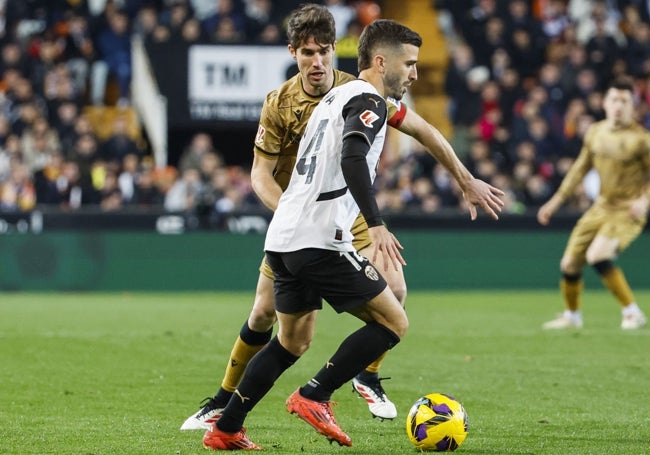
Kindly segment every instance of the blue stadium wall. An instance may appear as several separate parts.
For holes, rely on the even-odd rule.
[[[4,291],[189,291],[253,290],[257,279],[257,272],[262,256],[263,235],[216,232],[199,232],[170,235],[148,232],[65,232],[11,234],[0,236],[0,289]],[[546,231],[542,229],[505,231],[457,230],[415,231],[397,229],[396,233],[403,244],[408,285],[411,290],[440,289],[509,289],[556,288],[559,276],[558,265],[569,230]],[[619,260],[634,288],[649,288],[647,253],[650,249],[650,234],[646,231]],[[585,273],[587,287],[601,286],[594,272],[588,269]]]

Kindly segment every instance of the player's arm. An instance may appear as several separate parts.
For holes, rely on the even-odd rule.
[[[260,153],[254,153],[253,162],[251,172],[251,182],[253,190],[262,203],[272,211],[276,210],[279,200],[282,194],[282,190],[274,178],[274,172],[278,160],[277,156],[267,155],[263,155]]]
[[[366,158],[370,145],[364,136],[357,134],[350,134],[343,139],[341,166],[344,178],[350,192],[355,200],[369,227],[369,234],[373,247],[372,262],[376,263],[378,254],[382,254],[386,271],[391,263],[395,269],[399,271],[399,265],[406,265],[400,251],[403,247],[395,237],[384,226],[374,194]]]
[[[477,218],[476,206],[482,207],[485,212],[494,219],[498,219],[498,215],[505,203],[501,198],[505,195],[503,191],[473,176],[460,160],[449,143],[437,129],[412,110],[408,110],[398,129],[411,136],[425,146],[429,152],[437,161],[441,163],[458,183],[463,192],[463,196],[468,204],[472,221]]]
[[[650,132],[646,132],[642,141],[641,142],[641,147],[642,165],[647,174],[646,179],[646,184],[642,189],[641,194],[638,198],[632,201],[629,211],[631,216],[636,219],[642,219],[647,216],[648,212],[650,209]]]
[[[378,131],[382,128],[385,121],[386,109],[383,100],[379,100],[373,95],[370,102],[366,93],[350,100],[343,110],[343,115],[345,122],[343,134],[341,158],[341,170],[349,191],[357,204],[369,227],[369,233],[373,247],[372,262],[376,262],[378,254],[382,254],[386,270],[391,263],[396,271],[400,266],[406,264],[399,250],[403,248],[397,239],[385,227],[375,198],[369,169],[366,157]]]
[[[585,175],[592,168],[592,163],[589,144],[591,140],[593,128],[586,133],[582,148],[578,157],[563,180],[555,194],[544,204],[539,209],[537,215],[538,222],[544,226],[549,224],[551,218],[558,209],[563,205],[566,200],[573,192],[578,184],[581,183]]]
[[[282,193],[282,189],[276,181],[274,175],[280,152],[282,148],[283,125],[277,109],[277,91],[272,91],[267,96],[263,105],[257,132],[254,143],[253,153],[254,157],[251,172],[251,182],[253,190],[262,203],[271,210],[275,211]]]

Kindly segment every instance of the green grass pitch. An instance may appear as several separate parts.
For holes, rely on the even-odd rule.
[[[650,328],[628,333],[619,330],[620,313],[614,299],[602,290],[591,290],[584,295],[585,328],[581,331],[543,332],[540,325],[562,308],[558,291],[503,292],[411,292],[406,305],[412,326],[404,339],[386,358],[381,374],[392,378],[383,384],[401,413],[395,421],[372,420],[366,406],[346,385],[334,395],[336,419],[353,440],[351,449],[332,445],[284,409],[284,399],[313,375],[340,341],[360,323],[348,315],[337,315],[327,306],[321,313],[311,350],[283,375],[245,422],[250,437],[270,454],[416,454],[405,435],[404,420],[411,403],[421,395],[433,392],[450,393],[464,404],[470,419],[469,437],[456,453],[477,454],[650,454]],[[179,432],[181,422],[197,409],[200,400],[216,392],[231,345],[250,309],[253,293],[151,294],[42,294],[3,294],[0,298],[0,454],[166,454],[179,455],[207,453],[201,446],[202,432]],[[636,292],[640,303],[650,314],[650,291]]]

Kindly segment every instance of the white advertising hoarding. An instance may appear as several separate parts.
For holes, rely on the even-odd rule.
[[[196,120],[257,121],[262,104],[268,92],[275,89],[286,80],[288,70],[296,64],[285,46],[216,46],[199,45],[190,47],[188,58],[188,96],[191,117]]]

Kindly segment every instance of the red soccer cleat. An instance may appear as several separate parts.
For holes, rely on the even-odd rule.
[[[210,428],[205,433],[203,437],[203,444],[204,448],[212,450],[262,450],[262,448],[254,443],[246,436],[244,428],[235,433],[226,433],[218,429],[215,422],[210,422]]]
[[[330,442],[334,441],[338,442],[340,446],[351,446],[352,442],[350,437],[342,431],[335,419],[330,402],[319,402],[307,399],[300,395],[298,388],[294,393],[289,396],[286,402],[288,412],[295,414],[314,428],[318,432],[326,437]]]

